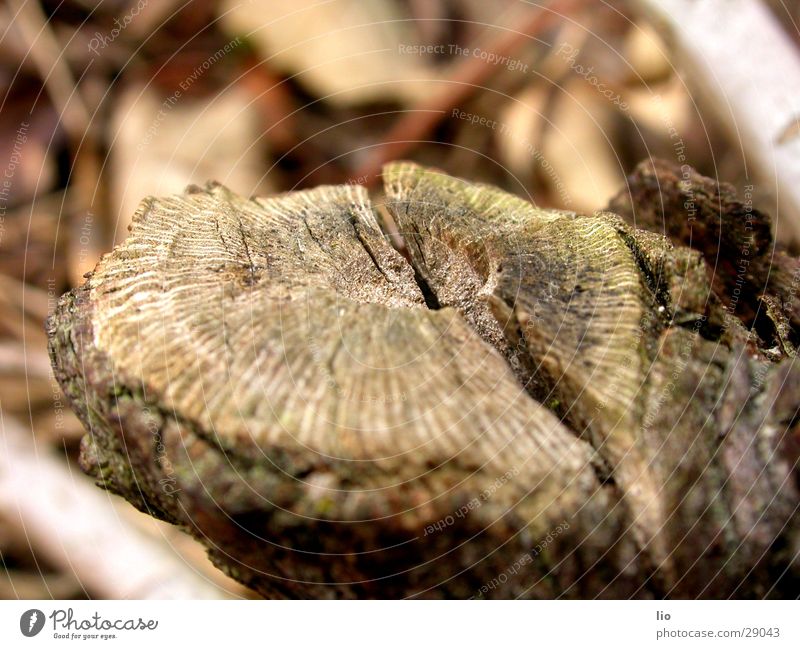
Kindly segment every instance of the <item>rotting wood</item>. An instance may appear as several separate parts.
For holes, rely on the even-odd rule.
[[[756,0],[644,0],[636,5],[666,41],[666,49],[677,59],[677,65],[693,90],[692,94],[710,109],[707,119],[715,119],[726,126],[734,149],[740,149],[753,169],[752,177],[760,181],[759,194],[774,195],[777,212],[774,224],[785,240],[800,242],[800,141],[797,137],[800,109],[797,99],[800,89],[800,58],[789,34],[783,29],[767,3]],[[731,57],[741,49],[734,66],[730,64]]]
[[[85,285],[65,295],[47,326],[56,377],[90,433],[83,441],[82,464],[104,486],[140,508],[182,527],[207,544],[212,559],[227,573],[269,597],[539,597],[788,596],[798,576],[797,372],[793,345],[776,345],[730,308],[703,252],[674,244],[659,234],[635,229],[610,211],[588,216],[539,208],[492,187],[477,185],[405,162],[385,167],[385,202],[406,241],[407,260],[389,245],[363,187],[326,187],[267,198],[243,199],[219,185],[190,189],[182,196],[144,201],[127,240],[102,260]],[[762,293],[781,315],[785,340],[796,340],[796,318],[785,315],[789,284]],[[631,192],[629,205],[649,210],[648,197]]]

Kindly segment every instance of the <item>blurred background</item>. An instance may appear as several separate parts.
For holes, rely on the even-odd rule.
[[[50,371],[43,322],[61,294],[74,286],[122,238],[138,203],[146,196],[175,193],[213,179],[244,195],[267,194],[328,183],[359,183],[379,194],[381,163],[406,157],[467,178],[493,183],[545,206],[588,212],[600,209],[625,185],[625,177],[640,160],[655,156],[688,165],[750,193],[755,206],[777,216],[777,237],[796,253],[800,229],[796,107],[786,97],[800,97],[797,51],[800,2],[775,0],[628,1],[406,0],[225,0],[218,2],[172,0],[5,0],[0,7],[0,559],[0,598],[251,597],[250,593],[210,566],[201,547],[173,527],[159,523],[93,486],[75,463],[82,427],[71,413]]]

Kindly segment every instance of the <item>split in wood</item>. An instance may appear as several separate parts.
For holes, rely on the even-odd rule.
[[[699,250],[684,247],[673,225],[681,210],[662,213],[674,242],[607,211],[590,216],[542,209],[493,187],[472,184],[407,162],[384,167],[385,204],[406,242],[401,254],[389,244],[364,187],[334,186],[247,200],[214,183],[170,198],[147,199],[136,214],[129,238],[101,261],[85,285],[65,295],[47,327],[56,376],[87,429],[81,461],[101,486],[198,537],[221,569],[267,596],[344,597],[452,596],[457,597],[707,597],[789,595],[798,577],[798,400],[800,375],[793,361],[798,329],[797,260],[784,255],[781,277],[750,276],[740,309],[731,304],[741,215],[729,198],[715,213],[724,244],[715,251],[708,228]],[[661,180],[661,193],[710,191],[711,181],[694,175],[689,189],[665,167],[640,169],[613,205],[630,221],[659,204],[645,184]],[[747,233],[761,255],[773,254],[767,219],[767,226]],[[660,231],[666,226],[650,218],[644,225]]]

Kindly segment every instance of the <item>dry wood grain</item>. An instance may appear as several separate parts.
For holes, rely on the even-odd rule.
[[[390,246],[363,187],[326,187],[267,198],[244,199],[218,185],[190,189],[182,196],[146,200],[136,214],[129,239],[102,260],[85,285],[64,296],[47,328],[56,375],[87,428],[81,463],[104,487],[202,539],[220,568],[267,596],[483,596],[492,582],[492,596],[786,596],[797,576],[797,372],[791,347],[774,348],[725,304],[702,253],[633,227],[611,212],[588,216],[539,208],[501,191],[404,162],[385,167],[385,203],[406,242],[407,260]]]

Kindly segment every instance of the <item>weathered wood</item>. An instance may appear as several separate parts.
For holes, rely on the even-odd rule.
[[[797,576],[797,373],[793,346],[772,347],[727,310],[702,254],[630,226],[610,212],[591,216],[539,209],[517,198],[407,163],[386,166],[386,202],[406,241],[406,259],[387,243],[364,189],[343,185],[248,201],[217,185],[142,203],[127,241],[102,260],[84,286],[64,296],[47,327],[56,376],[88,430],[81,461],[102,486],[202,539],[220,568],[268,596],[522,596],[531,597],[788,595]],[[777,311],[786,293],[765,291]],[[786,339],[796,335],[795,321],[784,318]]]
[[[770,217],[752,206],[752,197],[737,198],[734,188],[726,183],[718,183],[691,170],[659,160],[640,164],[628,180],[628,186],[611,201],[609,210],[621,215],[630,225],[666,235],[675,245],[691,247],[701,253],[710,282],[724,309],[737,317],[760,341],[761,346],[776,360],[787,354],[793,356],[800,340],[800,262],[774,241]]]
[[[643,14],[664,39],[670,56],[692,90],[692,97],[708,112],[702,116],[725,126],[734,150],[741,150],[760,185],[762,194],[774,195],[778,213],[774,226],[783,234],[783,238],[800,244],[800,141],[798,127],[800,84],[800,61],[795,44],[767,3],[760,0],[643,0],[631,6]]]

